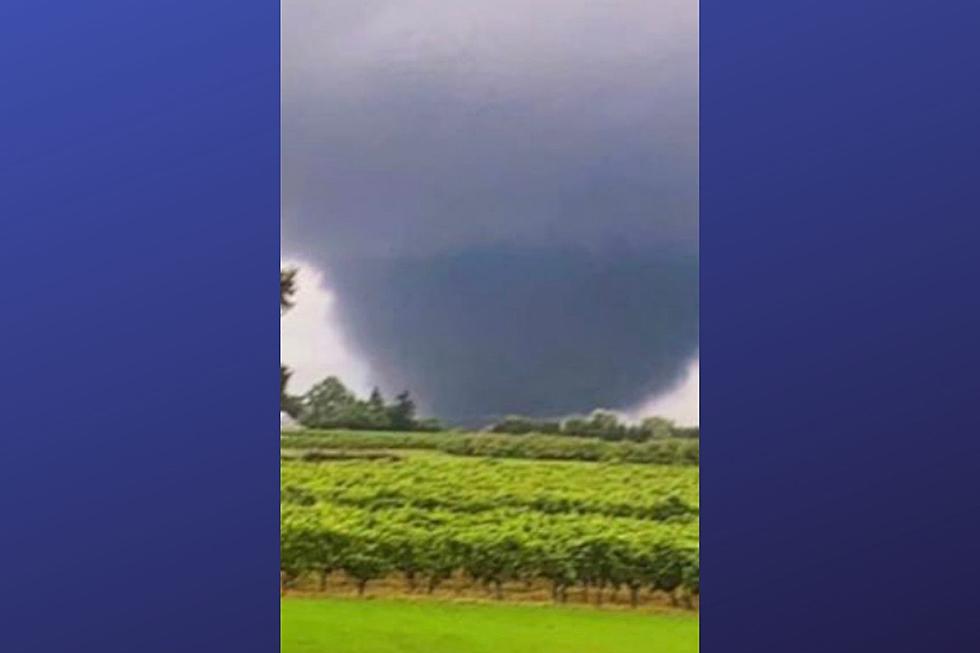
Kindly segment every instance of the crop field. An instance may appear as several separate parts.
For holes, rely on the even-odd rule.
[[[698,469],[678,466],[606,464],[460,458],[449,456],[417,454],[402,459],[395,457],[373,460],[340,460],[328,466],[285,460],[282,466],[283,501],[289,504],[314,504],[366,508],[374,511],[390,508],[412,508],[470,515],[512,508],[531,514],[630,517],[660,522],[676,516],[693,518],[673,521],[695,526],[698,507]]]
[[[696,615],[682,614],[669,615],[506,604],[470,604],[389,600],[327,599],[294,599],[282,600],[281,617],[282,653],[650,653],[695,653],[698,649],[698,621]]]
[[[654,464],[698,465],[699,460],[699,443],[697,439],[679,438],[657,439],[643,442],[602,440],[595,438],[552,435],[512,435],[480,433],[347,431],[343,430],[312,431],[290,432],[282,434],[281,445],[284,450],[308,449],[353,450],[432,450],[458,456],[544,460],[568,460]]]
[[[518,600],[537,598],[558,602],[626,603],[636,607],[652,602],[693,607],[699,595],[698,518],[698,466],[683,464],[672,465],[569,461],[448,455],[441,449],[417,450],[387,446],[408,436],[368,434],[358,448],[295,448],[284,444],[281,468],[281,565],[284,591],[369,594],[375,592]],[[322,435],[319,443],[356,440],[356,434]],[[447,434],[423,434],[418,437],[432,442],[459,436]],[[507,436],[527,442],[529,436]],[[313,435],[299,440],[308,446]]]

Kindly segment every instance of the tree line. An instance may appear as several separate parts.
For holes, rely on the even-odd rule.
[[[282,449],[322,450],[331,449],[355,450],[430,449],[457,456],[541,460],[554,460],[671,465],[699,465],[699,440],[674,438],[651,440],[643,442],[602,440],[591,438],[535,434],[517,435],[486,433],[433,432],[429,433],[384,433],[361,430],[356,431],[328,430],[284,434],[281,439]]]
[[[386,402],[379,389],[375,387],[367,400],[361,400],[335,376],[328,377],[314,386],[306,393],[299,396],[290,394],[287,389],[292,372],[286,365],[280,365],[280,409],[308,428],[335,428],[404,431],[434,431],[442,428],[438,421],[433,419],[419,419],[416,415],[416,406],[408,391],[401,392],[391,403]],[[282,268],[280,272],[280,307],[281,315],[293,307],[297,284],[295,268]]]
[[[315,385],[301,397],[283,393],[282,409],[307,428],[318,429],[344,429],[390,431],[439,431],[443,426],[435,419],[418,417],[415,403],[408,391],[401,392],[391,402],[387,402],[378,388],[374,388],[366,400],[360,399],[335,376],[330,376]]]
[[[592,438],[613,441],[623,441],[644,442],[657,439],[680,438],[699,439],[699,427],[685,427],[676,425],[673,421],[659,416],[647,417],[637,424],[631,424],[620,420],[615,413],[604,410],[595,410],[588,417],[576,416],[560,420],[537,419],[523,416],[509,416],[489,427],[490,432],[517,435],[534,433]]]

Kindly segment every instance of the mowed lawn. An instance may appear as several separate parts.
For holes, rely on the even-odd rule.
[[[535,606],[344,599],[286,599],[281,602],[281,653],[697,653],[699,638],[697,616],[674,616],[622,611]]]

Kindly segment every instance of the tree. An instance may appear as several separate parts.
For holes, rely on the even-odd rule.
[[[408,430],[412,429],[415,423],[415,415],[416,409],[414,401],[410,398],[410,394],[407,390],[396,396],[395,403],[388,407],[388,415],[391,428],[395,430]]]
[[[532,418],[519,415],[509,415],[499,422],[491,426],[489,430],[495,433],[503,433],[521,435],[532,433],[546,433],[555,434],[560,432],[561,428],[561,422],[552,420],[539,420]]]
[[[286,390],[287,385],[292,373],[287,366],[281,365],[280,384],[280,400],[281,410],[286,410],[286,406],[288,403],[288,396]]]
[[[303,398],[301,420],[305,426],[323,428],[339,426],[346,426],[353,421],[353,416],[357,403],[356,397],[349,391],[337,377],[330,376],[314,386]]]
[[[378,387],[374,387],[370,395],[368,402],[372,409],[375,409],[379,411],[384,411],[385,406],[383,397]]]
[[[280,276],[280,305],[281,315],[286,311],[293,306],[293,297],[296,291],[296,270],[293,268],[281,269]],[[288,409],[289,405],[296,403],[286,394],[286,387],[291,374],[289,368],[281,364],[280,389],[280,405],[281,411],[285,411],[294,417],[297,417],[293,412]]]
[[[695,439],[699,439],[699,426],[693,426],[691,427],[676,427],[673,432],[674,437]]]
[[[623,437],[623,429],[614,413],[608,411],[597,409],[591,414],[589,424],[590,434],[603,439],[615,440]]]
[[[587,419],[579,416],[574,416],[564,420],[561,425],[561,431],[563,435],[580,436],[587,436],[589,433],[589,423]]]
[[[280,303],[281,313],[285,312],[294,305],[293,298],[297,289],[296,284],[296,278],[297,270],[294,268],[281,269],[280,276]]]
[[[286,413],[295,420],[299,420],[302,414],[303,408],[303,398],[294,395],[286,394],[283,402],[281,405],[281,410]]]
[[[367,402],[363,405],[364,423],[351,426],[365,427],[377,429],[385,429],[390,427],[390,419],[385,404],[383,396],[378,388],[374,387]]]
[[[655,416],[647,418],[642,421],[641,426],[647,433],[649,438],[658,439],[665,439],[673,436],[675,428],[673,421],[662,417]]]

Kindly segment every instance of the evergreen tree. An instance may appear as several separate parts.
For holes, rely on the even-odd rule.
[[[394,430],[411,430],[415,424],[415,413],[416,409],[414,401],[410,398],[410,394],[407,390],[396,396],[395,403],[388,408],[388,412],[391,428]]]
[[[280,276],[280,309],[282,314],[293,306],[293,297],[296,291],[296,271],[293,267],[286,269],[281,269]],[[287,394],[286,387],[292,373],[289,368],[281,364],[280,387],[280,409],[295,417],[297,400]],[[289,410],[291,406],[293,410]]]
[[[297,270],[294,268],[289,268],[285,269],[281,269],[280,276],[280,304],[281,312],[283,313],[293,306],[293,297],[296,291],[296,278]]]
[[[280,368],[281,372],[280,377],[280,400],[281,410],[285,410],[285,407],[288,402],[288,395],[286,391],[287,385],[292,373],[287,366],[281,365]]]
[[[385,407],[384,400],[379,388],[375,386],[372,391],[368,401],[369,404],[372,408],[383,412]]]

